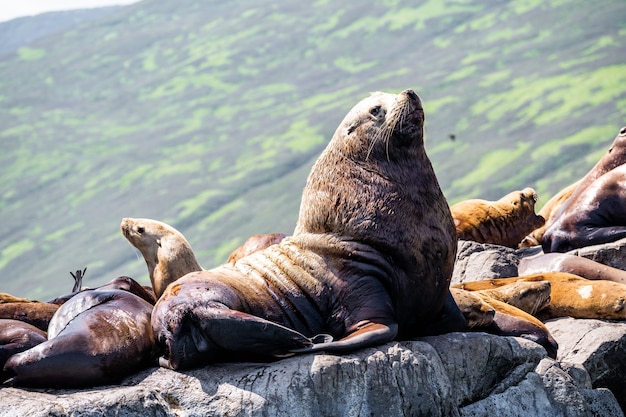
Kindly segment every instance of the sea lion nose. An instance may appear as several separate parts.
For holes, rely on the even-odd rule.
[[[405,94],[412,100],[418,100],[418,96],[417,95],[413,90],[409,89],[407,90],[405,90],[404,93]]]

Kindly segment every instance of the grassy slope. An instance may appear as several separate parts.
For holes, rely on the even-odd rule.
[[[119,232],[118,223],[124,216],[157,218],[175,226],[186,235],[206,268],[223,261],[231,249],[253,233],[292,230],[296,220],[300,193],[310,166],[350,107],[370,91],[414,88],[424,100],[427,117],[427,147],[445,193],[451,202],[472,197],[495,199],[514,189],[534,186],[544,203],[552,193],[583,175],[606,149],[626,117],[626,8],[621,1],[604,1],[602,6],[575,0],[490,2],[429,0],[408,8],[398,1],[366,2],[338,6],[336,2],[320,1],[296,5],[291,2],[242,0],[234,2],[144,0],[101,19],[26,46],[0,61],[0,215],[0,274],[1,290],[24,296],[47,298],[67,291],[72,283],[67,271],[88,266],[86,285],[97,285],[123,273],[146,281],[145,266]]]

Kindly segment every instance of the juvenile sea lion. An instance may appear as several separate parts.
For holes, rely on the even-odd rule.
[[[12,377],[7,383],[20,386],[63,388],[68,387],[84,387],[112,383],[148,364],[153,357],[153,340],[149,317],[153,306],[132,293],[121,290],[91,290],[78,293],[59,308],[50,324],[48,340],[30,349],[12,356],[8,359],[4,368]]]
[[[153,290],[157,299],[161,296],[167,285],[188,273],[202,270],[189,243],[179,231],[164,223],[155,220],[143,219],[123,218],[120,227],[123,234],[130,243],[141,252],[147,265]]]
[[[626,237],[626,168],[623,164],[626,160],[626,127],[622,127],[609,150],[583,179],[564,204],[554,221],[547,229],[543,235],[542,246],[544,252],[564,252],[581,247],[610,242]]]
[[[467,325],[448,289],[454,263],[457,238],[450,211],[423,146],[424,113],[418,96],[410,89],[399,94],[374,93],[356,105],[343,120],[329,144],[312,169],[303,193],[298,221],[294,234],[277,244],[215,269],[188,274],[168,287],[155,306],[152,319],[155,336],[167,352],[161,364],[177,369],[209,363],[222,350],[276,355],[323,350],[339,352],[380,344],[391,340],[466,329]],[[328,337],[313,338],[320,333],[328,333],[334,340],[327,343]]]
[[[18,320],[32,325],[46,332],[49,322],[59,307],[58,305],[50,303],[35,301],[26,303],[25,302],[5,303],[0,304],[0,319],[9,319]]]
[[[4,319],[0,319],[0,383],[5,380],[5,375],[2,370],[8,358],[17,353],[22,352],[47,340],[46,332],[27,323],[18,320]]]
[[[551,287],[550,302],[541,310],[537,314],[537,318],[546,319],[567,316],[578,318],[622,320],[626,320],[626,285],[616,282],[601,280],[588,280],[573,274],[562,272],[549,272],[517,277],[495,279],[462,283],[461,288],[472,291],[496,288],[524,281],[549,281]]]
[[[450,288],[450,291],[455,301],[466,321],[469,329],[477,329],[484,328],[491,325],[493,321],[495,313],[495,309],[487,303],[478,295],[473,292],[460,289],[461,288]]]
[[[232,252],[226,262],[233,263],[250,254],[266,248],[274,244],[281,242],[286,236],[285,234],[277,233],[273,233],[269,234],[260,234],[252,236],[246,240],[243,244]]]
[[[451,206],[451,210],[459,239],[501,245],[516,249],[524,237],[531,231],[544,224],[544,218],[535,214],[534,207],[537,197],[533,188],[525,188],[524,190],[511,192],[497,201],[489,201],[478,199],[465,200]]]
[[[606,280],[626,284],[626,271],[611,267],[583,257],[570,254],[558,253],[549,253],[527,258],[522,258],[518,266],[518,271],[519,275],[527,275],[550,272],[565,272],[579,276],[586,279],[595,280]]]

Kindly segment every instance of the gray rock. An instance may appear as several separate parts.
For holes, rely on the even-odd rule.
[[[294,357],[267,364],[237,363],[215,365],[192,371],[177,372],[161,368],[147,370],[125,380],[121,385],[79,390],[47,390],[8,388],[0,388],[0,414],[9,416],[28,415],[118,416],[135,415],[158,416],[350,416],[425,416],[532,415],[568,416],[619,415],[619,407],[611,393],[605,390],[594,390],[559,368],[557,363],[545,357],[545,351],[538,345],[521,338],[501,337],[479,333],[453,333],[414,341],[396,342],[340,356],[323,354]],[[607,410],[606,414],[591,414],[592,410]]]
[[[605,244],[586,247],[578,249],[568,252],[569,254],[581,256],[612,267],[624,270],[626,270],[626,239],[622,239],[617,241]]]
[[[546,325],[558,343],[559,347],[557,359],[562,362],[582,365],[589,374],[592,386],[596,388],[603,387],[610,389],[618,400],[623,409],[626,408],[626,323],[620,322],[610,322],[592,319],[559,318],[546,322]]]

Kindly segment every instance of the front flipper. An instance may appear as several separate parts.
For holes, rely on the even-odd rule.
[[[326,341],[302,348],[292,349],[291,352],[296,353],[306,353],[323,351],[334,352],[347,352],[366,347],[376,346],[393,340],[397,334],[398,326],[396,323],[384,324],[368,322],[363,322],[358,325],[356,330],[340,340],[334,341]],[[316,339],[321,336],[316,336],[313,340]]]
[[[159,360],[161,366],[177,369],[185,369],[204,365],[214,361],[220,354],[237,353],[249,353],[254,357],[279,357],[290,356],[293,349],[304,348],[313,345],[312,341],[300,333],[281,325],[250,314],[222,307],[213,306],[204,308],[186,319],[179,331],[175,331],[163,340],[167,347],[167,357]]]

